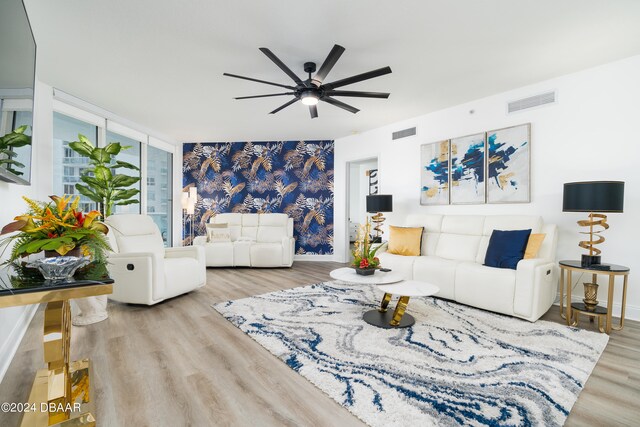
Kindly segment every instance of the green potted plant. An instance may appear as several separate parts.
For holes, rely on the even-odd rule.
[[[0,241],[0,247],[7,247],[10,243],[14,243],[9,257],[5,264],[15,261],[26,256],[44,251],[46,256],[62,256],[66,255],[87,256],[93,261],[99,263],[106,263],[106,252],[111,250],[106,237],[109,228],[97,219],[101,213],[97,211],[92,211],[86,214],[78,210],[79,195],[72,200],[72,196],[50,196],[52,201],[47,203],[35,201],[23,196],[29,208],[26,213],[15,217],[13,222],[3,227],[0,235],[16,232]]]
[[[374,274],[376,269],[380,267],[380,260],[375,256],[377,251],[384,245],[379,244],[372,248],[370,235],[371,227],[369,220],[367,218],[367,222],[359,227],[354,249],[352,252],[354,259],[351,266],[355,269],[357,274],[364,275],[370,275]]]
[[[140,190],[128,187],[140,181],[140,176],[132,176],[116,173],[116,170],[122,168],[139,171],[138,166],[114,159],[123,150],[131,147],[123,146],[118,142],[112,142],[102,148],[96,147],[83,135],[79,134],[78,141],[69,143],[69,147],[81,155],[89,158],[90,167],[86,168],[80,178],[83,183],[75,184],[79,193],[98,203],[98,208],[104,220],[112,214],[114,206],[120,206],[139,203],[138,199],[133,197],[139,194]]]
[[[23,168],[26,166],[13,158],[17,155],[13,149],[31,144],[31,136],[24,134],[28,126],[24,125],[1,137],[0,138],[0,166],[3,166],[7,170],[15,175],[23,175],[23,172],[19,171],[18,168]]]

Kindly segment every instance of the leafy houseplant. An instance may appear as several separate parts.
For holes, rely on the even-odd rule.
[[[131,148],[123,145],[118,142],[112,142],[102,148],[94,147],[84,135],[78,134],[78,141],[69,143],[69,147],[81,155],[88,157],[90,165],[82,174],[80,178],[84,184],[76,183],[76,188],[80,193],[98,204],[99,210],[104,220],[113,213],[113,207],[139,203],[134,197],[141,192],[137,189],[127,188],[140,181],[140,176],[131,176],[115,173],[117,169],[123,168],[140,171],[138,167],[126,162],[115,160],[116,156],[124,149]]]
[[[23,125],[12,131],[12,132],[0,137],[0,165],[5,165],[4,167],[10,172],[16,175],[23,175],[23,173],[16,168],[24,168],[25,165],[12,158],[16,156],[16,152],[12,149],[32,144],[31,143],[31,136],[24,134],[27,128],[27,125]]]
[[[53,201],[47,203],[34,201],[26,197],[22,197],[30,207],[25,214],[15,217],[13,222],[3,227],[0,235],[20,231],[3,239],[0,246],[5,246],[14,241],[10,256],[6,263],[12,262],[20,258],[43,251],[52,251],[62,256],[66,255],[75,250],[79,250],[82,255],[88,256],[97,263],[106,263],[106,252],[111,250],[106,237],[109,228],[97,219],[101,213],[97,211],[92,211],[86,214],[77,210],[80,198],[76,196],[72,201],[72,196],[49,196]]]
[[[374,248],[372,248],[370,237],[371,225],[368,218],[366,224],[359,227],[354,249],[352,252],[354,259],[352,265],[358,274],[365,275],[369,275],[374,274],[375,270],[380,267],[380,260],[375,256],[376,252],[384,245],[379,245]]]

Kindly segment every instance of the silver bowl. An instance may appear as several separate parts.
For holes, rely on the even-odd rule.
[[[72,278],[77,269],[90,263],[90,257],[61,256],[57,257],[41,258],[28,263],[26,267],[37,268],[46,280],[62,280]]]

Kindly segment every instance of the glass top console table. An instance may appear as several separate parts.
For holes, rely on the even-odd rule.
[[[21,426],[95,426],[95,417],[86,408],[90,400],[89,391],[89,360],[70,361],[71,315],[70,299],[110,294],[113,290],[113,281],[108,275],[104,266],[90,265],[77,271],[73,279],[61,281],[45,281],[37,270],[24,267],[18,263],[0,268],[0,308],[45,303],[43,337],[44,358],[47,365],[46,369],[38,370],[28,399],[29,409],[24,412]]]

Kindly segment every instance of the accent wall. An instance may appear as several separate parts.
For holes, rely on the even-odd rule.
[[[191,227],[195,236],[206,234],[206,223],[215,214],[232,212],[243,213],[285,213],[294,219],[295,254],[300,255],[333,255],[334,142],[329,140],[317,141],[222,142],[206,143],[184,143],[183,148],[183,187],[197,186],[198,198],[193,217],[186,220],[184,226],[185,243],[190,243]]]

